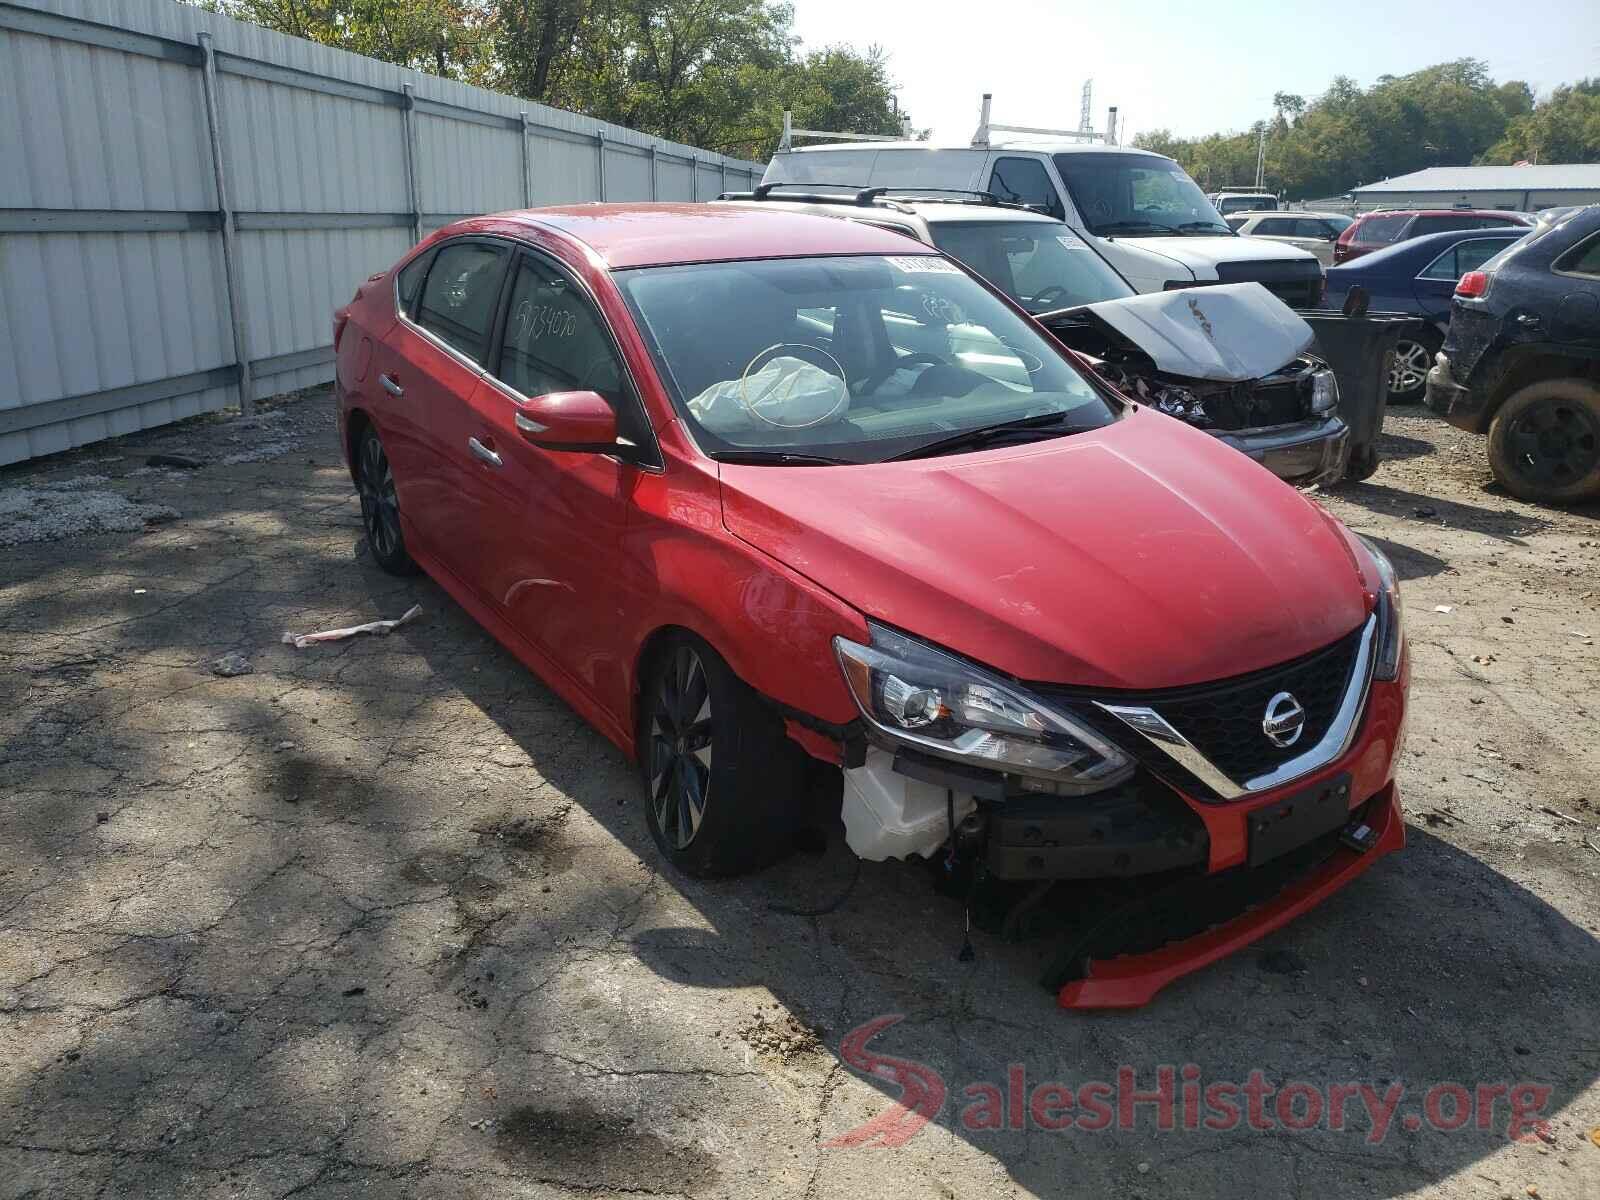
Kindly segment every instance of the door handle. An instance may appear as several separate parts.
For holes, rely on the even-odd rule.
[[[503,459],[497,452],[482,443],[475,437],[469,437],[467,444],[470,451],[474,456],[491,466],[498,468],[503,465]]]
[[[397,397],[403,396],[405,390],[390,374],[384,373],[380,375],[380,382],[384,389],[391,395]]]

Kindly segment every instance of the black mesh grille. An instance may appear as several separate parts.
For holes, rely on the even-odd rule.
[[[1088,698],[1115,705],[1151,707],[1184,736],[1228,778],[1239,784],[1271,771],[1316,745],[1331,726],[1350,679],[1365,625],[1361,625],[1334,644],[1289,663],[1220,682],[1157,692],[1136,693],[1116,692],[1072,696],[1075,710],[1085,715],[1119,743],[1136,754],[1160,774],[1172,775],[1171,761],[1113,718],[1097,719],[1085,702]],[[1306,711],[1303,734],[1288,748],[1278,748],[1264,735],[1263,722],[1269,701],[1279,692],[1290,692]],[[1064,697],[1066,692],[1058,686],[1041,685],[1038,690]]]
[[[1144,698],[1224,774],[1239,784],[1270,771],[1317,744],[1327,731],[1339,707],[1358,650],[1360,629],[1336,644],[1297,662],[1220,685]],[[1306,711],[1303,735],[1289,748],[1277,748],[1265,735],[1262,725],[1269,701],[1279,692],[1290,692]]]

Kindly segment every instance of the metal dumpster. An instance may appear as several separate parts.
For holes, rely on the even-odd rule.
[[[1365,313],[1353,316],[1334,310],[1295,310],[1315,332],[1318,353],[1328,362],[1338,381],[1340,392],[1340,415],[1350,430],[1347,478],[1357,480],[1368,478],[1376,469],[1378,462],[1376,443],[1382,426],[1387,397],[1390,360],[1398,340],[1404,333],[1418,331],[1423,319],[1401,313]]]

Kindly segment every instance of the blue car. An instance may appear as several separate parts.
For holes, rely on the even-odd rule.
[[[1414,338],[1404,338],[1397,344],[1389,379],[1389,403],[1412,403],[1421,400],[1435,353],[1440,349],[1450,319],[1451,301],[1458,279],[1530,232],[1525,228],[1455,230],[1412,238],[1327,270],[1326,307],[1341,308],[1350,289],[1358,285],[1369,294],[1369,311],[1404,313],[1424,317],[1429,324]]]

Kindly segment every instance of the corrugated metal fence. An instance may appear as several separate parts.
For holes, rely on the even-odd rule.
[[[246,25],[166,0],[0,0],[0,465],[331,379],[331,313],[366,275],[386,267],[426,232],[465,215],[525,206],[589,200],[698,200],[757,182],[763,167]]]

